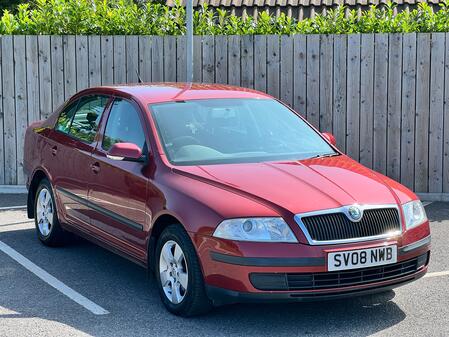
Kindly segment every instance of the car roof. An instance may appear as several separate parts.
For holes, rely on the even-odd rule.
[[[273,98],[264,93],[251,89],[228,85],[218,84],[182,83],[166,83],[150,83],[128,84],[105,86],[88,89],[80,93],[86,93],[91,91],[100,92],[119,92],[138,99],[144,104],[200,99],[235,98]]]

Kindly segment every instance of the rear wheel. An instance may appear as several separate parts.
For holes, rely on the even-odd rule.
[[[206,294],[203,277],[196,252],[189,237],[181,225],[170,225],[164,230],[160,236],[156,246],[155,271],[157,283],[162,301],[167,309],[173,314],[186,317],[198,315],[206,312],[210,310],[212,306],[210,301]]]
[[[35,220],[35,224],[39,240],[46,245],[51,246],[58,246],[65,243],[66,234],[61,227],[58,220],[56,208],[56,205],[52,191],[51,185],[47,179],[43,179],[40,183],[36,192],[34,207]]]

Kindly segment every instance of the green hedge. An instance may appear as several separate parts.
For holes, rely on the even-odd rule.
[[[94,34],[111,35],[115,34],[158,35],[179,35],[185,33],[185,8],[178,6],[171,8],[159,3],[142,1],[138,5],[131,0],[36,0],[31,4],[20,4],[14,14],[5,9],[0,24],[0,34]],[[194,31],[198,35],[282,34],[335,34],[389,32],[449,32],[449,0],[441,5],[441,10],[434,13],[428,3],[421,3],[418,8],[410,12],[404,11],[394,16],[394,5],[390,3],[380,8],[374,6],[358,15],[355,10],[346,15],[344,6],[329,11],[324,15],[318,15],[314,18],[298,21],[283,15],[276,18],[262,11],[256,21],[253,17],[241,18],[219,9],[213,10],[205,6],[194,12]]]
[[[24,1],[16,0],[0,0],[0,10],[2,11],[5,9],[12,10],[17,7],[18,3],[19,4]]]

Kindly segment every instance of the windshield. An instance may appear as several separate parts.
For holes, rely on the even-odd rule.
[[[288,160],[299,160],[318,156],[338,154],[322,138],[297,115],[275,100],[271,99],[209,99],[163,103],[150,106],[163,147],[170,162],[176,165],[197,165]]]

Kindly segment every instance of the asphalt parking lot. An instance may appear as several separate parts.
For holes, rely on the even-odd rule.
[[[432,253],[429,273],[426,277],[383,296],[317,303],[254,305],[235,305],[218,308],[206,316],[185,319],[169,315],[162,306],[153,280],[149,279],[145,270],[124,259],[90,243],[80,239],[63,248],[47,248],[39,243],[34,233],[34,223],[27,219],[24,209],[4,209],[25,204],[25,196],[15,196],[1,195],[0,200],[0,245],[7,246],[48,274],[83,298],[104,311],[99,314],[76,302],[51,286],[0,249],[0,337],[33,336],[184,336],[309,336],[449,336],[449,203],[432,203],[426,207],[432,230]]]

